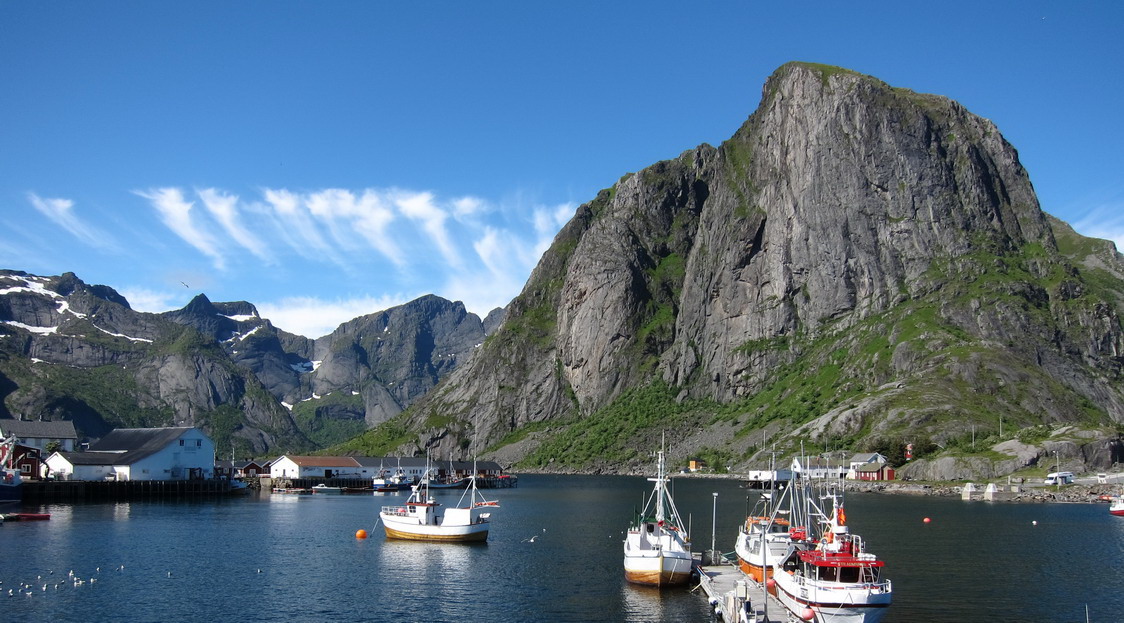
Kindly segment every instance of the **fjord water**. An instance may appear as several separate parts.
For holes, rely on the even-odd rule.
[[[710,621],[704,597],[687,589],[656,591],[626,584],[622,569],[622,535],[650,484],[642,478],[526,475],[518,488],[487,492],[500,500],[488,544],[475,545],[430,544],[386,541],[376,521],[379,506],[404,501],[404,494],[349,496],[254,495],[224,500],[24,506],[23,512],[52,512],[51,521],[8,523],[0,528],[0,621],[524,621]],[[1118,621],[1124,608],[1124,523],[1098,504],[1003,504],[944,498],[849,494],[848,523],[884,561],[896,595],[885,621],[1084,621],[1087,603],[1091,621]],[[710,548],[712,515],[717,491],[716,544],[721,551],[732,551],[736,526],[757,494],[740,489],[736,480],[673,479],[673,493],[682,515],[690,520],[696,550]],[[440,492],[441,502],[455,503],[456,492]],[[371,534],[365,541],[354,538],[360,527]],[[75,587],[69,572],[85,582]]]

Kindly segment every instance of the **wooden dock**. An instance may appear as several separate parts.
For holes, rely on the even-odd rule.
[[[723,557],[714,564],[703,565],[701,559],[696,561],[701,587],[713,609],[724,623],[763,623],[786,622],[791,620],[789,613],[780,602],[771,595],[767,595],[764,587],[745,574],[727,559]]]
[[[118,501],[230,495],[230,481],[213,480],[121,481],[23,481],[23,500],[27,502]]]

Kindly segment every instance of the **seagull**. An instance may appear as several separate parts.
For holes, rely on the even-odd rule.
[[[188,284],[182,281],[179,282],[186,288],[189,288]]]

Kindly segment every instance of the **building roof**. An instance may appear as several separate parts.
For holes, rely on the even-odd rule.
[[[124,465],[134,463],[162,450],[188,432],[198,430],[191,427],[165,427],[161,428],[141,428],[115,429],[98,441],[91,445],[87,451],[82,453],[62,453],[73,464],[78,464],[71,457],[76,454],[91,455],[82,461],[94,461],[97,454],[106,457],[100,462],[81,462],[86,465]]]
[[[125,455],[121,453],[103,452],[61,452],[56,452],[57,455],[61,456],[74,466],[82,465],[86,466],[97,465],[111,466],[128,464],[132,462],[123,460]]]
[[[852,456],[849,461],[851,463],[868,463],[875,461],[885,462],[885,457],[878,453],[859,453]]]
[[[314,456],[285,455],[274,461],[275,464],[281,458],[286,458],[301,467],[357,467],[361,465],[352,457]]]
[[[854,470],[857,472],[870,473],[878,472],[885,468],[894,469],[886,463],[869,463],[858,467]]]
[[[14,419],[0,419],[0,437],[12,435],[21,438],[66,439],[77,439],[76,431],[72,421],[67,420],[55,421],[25,421]]]
[[[798,471],[801,467],[804,469],[838,469],[847,467],[849,464],[840,461],[835,459],[827,459],[820,457],[807,457],[803,463],[799,457],[793,459],[792,467]]]

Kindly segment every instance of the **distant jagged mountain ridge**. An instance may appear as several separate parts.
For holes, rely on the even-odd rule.
[[[327,336],[314,340],[275,329],[249,302],[213,302],[200,294],[182,309],[160,314],[137,312],[112,287],[87,285],[71,272],[55,278],[0,269],[0,416],[74,420],[81,436],[99,437],[117,426],[199,425],[213,437],[223,455],[232,447],[240,455],[311,449],[346,439],[397,414],[468,357],[485,338],[485,323],[458,304],[429,295],[395,308],[354,319]],[[503,314],[499,309],[488,316],[494,324]]]
[[[1069,455],[1119,453],[1119,442],[1103,441],[1124,423],[1124,261],[1111,243],[1084,238],[1042,212],[1026,172],[994,124],[944,97],[914,93],[843,68],[790,62],[767,79],[759,109],[719,148],[703,145],[622,179],[576,211],[508,309],[504,324],[475,357],[402,416],[350,445],[411,451],[428,439],[442,454],[461,455],[469,445],[530,468],[625,471],[639,469],[665,429],[679,458],[700,453],[734,467],[758,461],[764,438],[791,453],[800,439],[827,447],[884,448],[919,439],[942,451],[910,467],[956,477],[957,454],[978,437],[996,444],[1025,429],[1040,454],[1049,442]],[[1058,437],[1069,423],[1101,442]]]

